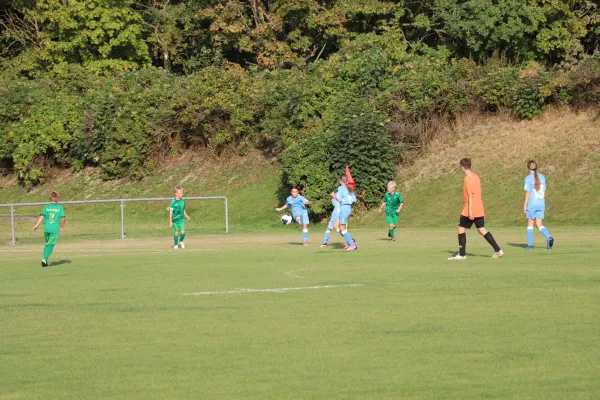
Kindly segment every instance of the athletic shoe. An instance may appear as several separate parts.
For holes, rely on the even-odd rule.
[[[180,247],[178,245],[174,245],[173,247],[174,249],[178,249]]]
[[[391,241],[396,241],[396,238],[390,238]]]
[[[497,259],[501,258],[503,255],[504,254],[502,250],[498,251],[500,252],[495,252],[492,256],[492,258]]]
[[[327,248],[328,246],[328,244],[326,243],[324,243],[319,246],[322,248]]]
[[[456,254],[455,256],[447,258],[449,259],[447,260],[464,260],[466,259],[466,255],[464,256],[459,255],[461,254]]]
[[[184,242],[182,242],[179,244],[182,249],[186,248],[185,247],[185,246]]]
[[[529,244],[526,248],[526,250],[533,250],[533,246],[529,246]]]
[[[347,243],[344,247],[344,251],[345,250],[349,249],[347,248],[350,247]]]
[[[356,244],[355,246],[349,246],[343,250],[347,251],[353,251],[357,249],[357,248]]]
[[[554,240],[551,236],[547,241],[547,247],[545,248],[549,249],[552,249],[554,244]]]
[[[47,267],[48,265],[48,263],[44,258],[41,262],[41,266],[43,267]]]
[[[308,243],[307,242],[303,242],[303,246],[308,246]]]

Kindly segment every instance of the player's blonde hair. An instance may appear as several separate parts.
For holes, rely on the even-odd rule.
[[[183,189],[180,185],[176,185],[174,188],[175,191],[183,191]]]
[[[392,180],[388,182],[387,187],[396,187],[397,185],[395,181]]]
[[[541,182],[537,171],[537,164],[535,160],[529,160],[527,164],[527,167],[529,170],[534,172],[534,187],[537,192],[539,190],[541,186]]]

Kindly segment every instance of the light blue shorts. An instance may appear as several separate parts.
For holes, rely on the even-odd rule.
[[[304,211],[302,214],[298,214],[293,216],[294,221],[299,224],[304,225],[308,225],[309,223],[308,211]]]
[[[340,224],[345,225],[346,225],[350,216],[352,209],[350,205],[342,205],[340,209],[340,214],[339,221],[340,219]]]
[[[328,228],[330,230],[334,229],[334,225],[336,220],[337,222],[340,218],[340,213],[339,211],[337,212],[333,212],[329,221]]]
[[[544,218],[544,210],[527,210],[527,218],[530,219],[538,219],[543,220]]]

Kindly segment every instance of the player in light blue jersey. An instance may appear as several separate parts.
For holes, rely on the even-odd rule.
[[[339,222],[341,205],[336,199],[332,199],[333,210],[331,216],[327,229],[324,235],[323,243],[320,247],[324,248],[328,246],[328,242],[330,235],[332,229],[334,229],[341,234],[340,230],[340,226]]]
[[[533,249],[533,230],[534,220],[540,232],[546,237],[546,249],[553,249],[554,240],[543,224],[545,208],[545,199],[547,190],[547,186],[545,176],[537,172],[537,164],[535,160],[531,160],[526,164],[530,174],[525,178],[524,188],[525,192],[524,211],[528,219],[527,234],[527,239],[528,243],[527,247],[528,251]]]
[[[357,249],[356,244],[347,230],[347,224],[352,208],[353,203],[356,202],[356,197],[353,191],[348,187],[348,177],[345,175],[340,175],[339,182],[340,186],[338,188],[337,193],[330,193],[334,200],[340,202],[340,215],[339,220],[341,233],[347,243],[344,249],[347,251],[352,251]]]
[[[292,215],[294,220],[299,224],[303,225],[303,245],[306,246],[308,245],[308,229],[309,219],[307,210],[306,206],[312,203],[299,194],[299,187],[294,187],[291,191],[291,195],[286,199],[286,203],[281,207],[274,209],[279,212],[285,209],[285,208],[290,207],[292,211]]]

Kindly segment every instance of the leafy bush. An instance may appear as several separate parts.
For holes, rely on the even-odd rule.
[[[9,138],[13,139],[17,144],[12,157],[20,180],[25,186],[30,187],[43,181],[44,177],[44,160],[49,159],[51,164],[69,165],[69,145],[74,132],[80,130],[82,121],[80,109],[76,103],[76,99],[68,97],[59,97],[46,104],[33,105],[27,117],[11,128],[8,133]]]
[[[257,95],[257,89],[253,85],[246,71],[238,68],[226,69],[221,70],[215,67],[209,67],[189,76],[177,95],[173,100],[172,108],[177,112],[177,120],[180,125],[179,132],[184,143],[193,146],[200,146],[212,149],[218,153],[230,148],[256,142],[256,112],[254,99]]]
[[[522,84],[518,87],[511,110],[520,118],[531,119],[540,114],[546,107],[554,89],[552,84],[549,79],[548,75],[544,72],[534,71],[534,75],[523,77]]]
[[[299,142],[303,141],[317,135],[325,130],[322,116],[328,108],[332,95],[335,91],[333,80],[331,76],[324,75],[320,69],[316,69],[307,73],[299,70],[266,72],[256,77],[256,84],[260,89],[260,98],[256,99],[260,110],[259,133],[259,140],[257,145],[269,153],[279,153]]]
[[[329,157],[330,170],[339,177],[345,170],[345,165],[349,166],[356,184],[356,194],[363,206],[373,206],[379,203],[388,181],[395,176],[395,162],[399,154],[394,150],[385,125],[386,115],[375,110],[365,102],[349,100],[339,103],[335,119],[332,127],[333,139]]]
[[[331,199],[329,195],[336,187],[336,176],[330,169],[329,155],[332,147],[332,136],[328,133],[322,133],[291,148],[282,155],[281,160],[283,169],[282,182],[283,189],[281,199],[285,199],[289,194],[289,190],[294,186],[301,186],[303,195],[313,203],[308,210],[313,216],[324,217],[331,209]]]
[[[283,186],[287,188],[297,185],[304,186],[304,195],[313,202],[309,212],[316,217],[324,217],[331,208],[331,199],[330,194],[337,186],[337,178],[345,172],[346,164],[350,167],[357,186],[356,191],[359,202],[358,206],[372,206],[378,204],[388,181],[395,176],[394,162],[397,154],[392,145],[385,126],[385,115],[360,100],[341,99],[334,109],[335,115],[331,129],[303,142],[287,151],[282,158],[283,174]]]
[[[488,108],[494,111],[504,108],[511,108],[514,103],[516,97],[520,86],[522,86],[522,79],[520,69],[515,67],[506,67],[504,68],[494,69],[490,71],[482,78],[476,81],[475,86],[475,90],[481,99]]]
[[[566,73],[559,77],[560,93],[567,98],[569,102],[579,106],[583,106],[591,104],[596,105],[600,104],[600,51],[594,55],[586,57],[577,65],[572,67]]]

